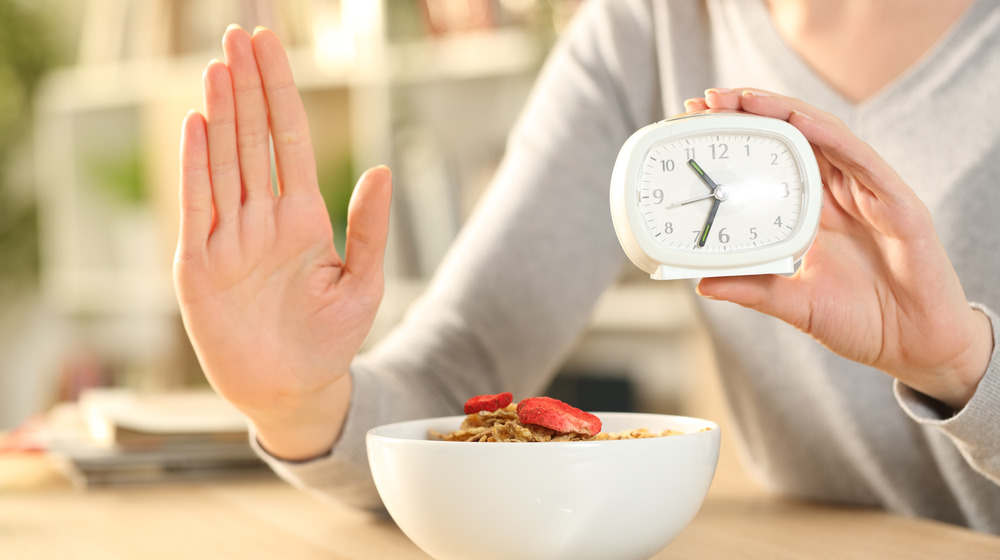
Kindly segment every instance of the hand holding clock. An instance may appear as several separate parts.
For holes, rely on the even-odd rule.
[[[790,277],[774,275],[704,278],[697,289],[702,296],[729,301],[777,317],[807,333],[839,355],[883,370],[908,386],[957,409],[968,403],[987,367],[994,343],[988,317],[969,306],[960,282],[937,235],[928,209],[885,161],[835,117],[799,101],[759,90],[709,90],[705,98],[687,100],[687,110],[732,109],[786,120],[799,129],[813,145],[826,189],[820,232],[797,273]]]

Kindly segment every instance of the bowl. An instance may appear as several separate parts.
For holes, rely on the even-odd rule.
[[[645,439],[580,442],[517,442],[489,443],[451,442],[427,439],[429,428],[445,434],[458,428],[465,416],[442,417],[390,424],[372,429],[367,435],[368,457],[375,483],[386,509],[403,532],[419,547],[437,560],[648,559],[664,548],[693,518],[703,502],[715,472],[720,446],[720,428],[711,421],[688,417],[638,413],[594,413],[602,420],[604,432],[615,432],[646,427],[652,431],[679,430],[685,434]]]

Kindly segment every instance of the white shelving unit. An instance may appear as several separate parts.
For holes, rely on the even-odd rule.
[[[40,194],[43,291],[56,308],[71,316],[153,315],[168,323],[178,321],[170,272],[177,229],[178,150],[181,120],[189,109],[201,109],[201,73],[209,59],[223,56],[218,44],[184,53],[169,53],[169,38],[195,23],[202,34],[220,34],[232,20],[251,28],[259,23],[287,31],[290,60],[310,118],[321,176],[325,166],[348,158],[355,176],[369,166],[386,163],[393,167],[396,186],[387,274],[387,295],[371,341],[396,322],[424,284],[501,155],[507,133],[524,100],[547,49],[544,39],[527,26],[507,26],[401,40],[390,38],[387,11],[393,0],[304,0],[243,3],[236,1],[195,3],[172,0],[88,0],[82,22],[102,22],[98,29],[83,29],[80,64],[51,74],[37,101],[36,157]],[[690,329],[692,316],[682,288],[625,284],[608,292],[595,313],[592,334],[599,336],[624,332],[654,335]],[[247,5],[264,6],[257,14],[263,21],[225,10]],[[202,7],[205,17],[197,20],[176,11],[182,6]],[[158,29],[143,43],[144,34],[131,27],[139,21]],[[283,9],[292,14],[284,24],[265,21]],[[126,39],[109,39],[102,49],[99,34],[114,34],[116,29]],[[129,180],[141,186],[143,194],[131,192]],[[307,10],[323,8],[322,17],[312,17]],[[321,29],[315,23],[330,20],[332,27]],[[121,55],[132,44],[133,57]],[[100,18],[103,9],[115,17]]]

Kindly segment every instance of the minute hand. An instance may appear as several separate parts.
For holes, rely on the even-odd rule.
[[[713,202],[710,212],[698,242],[698,247],[704,247],[708,238],[709,233],[717,214],[717,212],[722,201],[720,199],[716,198]]]
[[[712,227],[722,200],[717,196],[713,202],[709,215],[698,241],[698,247],[704,247],[707,241],[709,233]],[[718,191],[719,187],[704,171],[693,159],[689,159],[688,164],[696,173],[699,177],[712,191],[713,195]]]

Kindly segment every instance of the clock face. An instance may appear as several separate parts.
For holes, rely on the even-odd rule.
[[[614,228],[629,259],[656,279],[663,279],[754,274],[793,273],[796,263],[809,248],[818,231],[822,201],[822,185],[818,166],[808,140],[786,121],[755,115],[710,112],[698,114],[688,114],[646,126],[631,135],[620,151],[611,178],[610,202]]]
[[[795,231],[804,205],[803,172],[793,149],[779,137],[735,131],[713,131],[672,138],[651,147],[645,156],[636,200],[649,238],[666,249],[704,253],[727,253],[754,250],[786,241]]]

